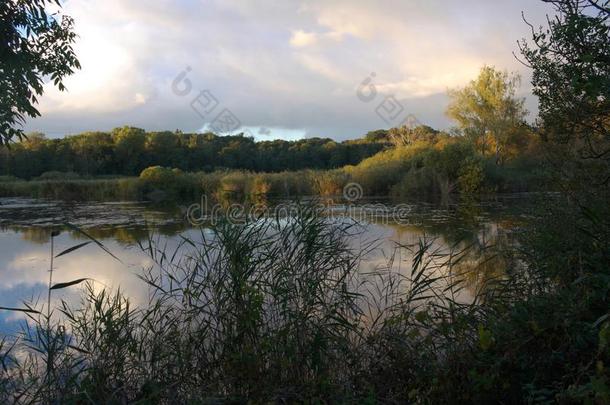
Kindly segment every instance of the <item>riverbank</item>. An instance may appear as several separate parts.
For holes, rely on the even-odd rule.
[[[289,198],[297,196],[342,196],[346,186],[351,185],[360,197],[383,197],[390,196],[402,198],[413,197],[420,199],[445,199],[454,194],[477,196],[483,194],[548,191],[549,177],[538,160],[525,157],[498,164],[491,158],[480,155],[467,143],[452,138],[441,143],[417,142],[407,146],[395,147],[382,151],[358,163],[331,170],[315,170],[311,169],[277,172],[258,172],[239,170],[219,170],[211,172],[186,172],[176,168],[153,166],[146,168],[136,177],[83,177],[71,172],[52,172],[28,181],[12,177],[0,177],[0,197],[24,197],[83,201],[146,200],[156,201],[199,198],[202,194],[218,200],[256,201],[270,197]]]

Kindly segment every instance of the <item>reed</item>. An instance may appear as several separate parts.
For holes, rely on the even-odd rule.
[[[579,276],[569,277],[539,267],[546,261],[536,256],[525,267],[522,255],[502,255],[508,272],[486,272],[469,300],[461,293],[473,283],[472,270],[489,270],[497,255],[491,252],[474,260],[469,247],[460,244],[446,250],[425,236],[414,246],[397,245],[394,254],[372,271],[363,272],[359,263],[378,247],[374,241],[353,246],[360,224],[347,221],[329,221],[309,206],[292,219],[267,218],[239,225],[222,222],[182,241],[176,249],[168,252],[159,238],[151,234],[139,245],[155,262],[140,277],[149,290],[148,304],[136,308],[120,291],[110,292],[91,279],[49,282],[49,298],[55,290],[83,284],[82,302],[76,305],[24,303],[23,308],[0,308],[25,313],[30,321],[20,335],[0,338],[0,401],[4,403],[357,403],[489,403],[504,400],[514,403],[560,398],[568,402],[589,398],[604,403],[610,329],[607,313],[607,289],[601,281],[609,279],[603,253],[584,249],[590,255]],[[89,233],[71,228],[91,239],[53,256],[58,267],[62,257],[90,242],[112,254]],[[397,267],[399,257],[408,251],[410,260]],[[592,226],[602,227],[594,215],[588,217]]]

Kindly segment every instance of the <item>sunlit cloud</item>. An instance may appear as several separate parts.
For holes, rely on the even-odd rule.
[[[366,76],[374,71],[379,92],[393,95],[424,122],[444,129],[452,125],[444,115],[447,88],[463,85],[477,74],[480,67],[485,64],[522,73],[524,78],[522,94],[529,95],[528,72],[514,57],[517,40],[528,35],[528,28],[520,18],[523,9],[531,22],[542,21],[548,9],[543,3],[523,0],[502,3],[473,0],[452,4],[438,1],[423,2],[386,0],[381,2],[332,0],[328,1],[249,2],[210,0],[80,0],[65,2],[64,11],[75,18],[78,37],[76,50],[83,68],[65,81],[69,92],[59,92],[49,84],[40,105],[43,117],[29,121],[25,130],[40,130],[54,136],[86,130],[108,130],[119,125],[135,125],[149,130],[178,129],[195,132],[207,126],[189,107],[189,101],[172,93],[170,87],[175,76],[187,66],[192,67],[191,80],[196,89],[208,89],[235,114],[246,128],[276,128],[343,139],[358,137],[369,130],[388,126],[355,96],[355,89]],[[279,130],[271,136],[282,136]]]
[[[313,44],[317,42],[317,35],[314,33],[309,33],[302,30],[298,30],[293,32],[292,36],[290,39],[290,44],[295,47],[302,47],[307,46]]]

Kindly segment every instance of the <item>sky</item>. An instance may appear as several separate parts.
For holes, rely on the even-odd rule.
[[[531,96],[530,71],[512,55],[518,52],[517,41],[531,34],[520,13],[535,25],[543,24],[547,13],[553,12],[542,1],[528,0],[399,1],[329,0],[294,1],[256,0],[68,0],[63,3],[63,12],[75,19],[78,38],[74,48],[83,68],[64,81],[69,91],[61,93],[48,82],[39,106],[42,117],[28,120],[25,131],[41,131],[52,137],[129,125],[151,130],[179,130],[186,132],[213,130],[224,134],[243,132],[258,139],[293,139],[317,136],[342,140],[360,137],[370,130],[421,123],[448,130],[453,124],[445,115],[447,89],[463,86],[476,77],[481,67],[486,64],[521,74],[523,79],[518,95],[526,97],[531,121],[536,117],[536,100]]]

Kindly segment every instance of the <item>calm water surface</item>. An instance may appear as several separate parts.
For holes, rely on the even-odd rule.
[[[54,241],[55,254],[87,240],[83,235],[60,226],[67,221],[76,225],[104,244],[120,261],[113,258],[93,243],[55,260],[54,282],[63,282],[85,277],[94,279],[100,288],[122,289],[136,304],[145,304],[148,290],[137,276],[145,268],[152,266],[153,262],[138,244],[152,231],[168,249],[178,245],[182,235],[201,239],[201,231],[185,221],[185,207],[161,208],[150,204],[129,202],[95,203],[64,203],[15,198],[0,199],[0,306],[21,307],[23,302],[43,302],[46,298],[52,229],[62,229]],[[470,261],[477,262],[485,246],[509,248],[514,245],[520,226],[531,214],[540,196],[524,195],[507,195],[481,203],[441,204],[411,203],[408,223],[397,224],[386,218],[360,220],[361,232],[353,236],[351,242],[355,248],[376,240],[379,247],[365,257],[361,265],[361,272],[385,266],[394,254],[394,266],[406,271],[410,268],[411,255],[404,249],[396,250],[397,244],[410,245],[417,243],[421,238],[434,238],[434,246],[441,248],[452,246],[473,246]],[[7,333],[17,329],[23,316],[17,313],[0,311],[0,332]],[[491,276],[503,269],[500,260],[490,260],[469,282],[474,290],[479,279]],[[77,286],[55,291],[54,300],[63,299],[74,302],[78,300],[80,288]],[[340,212],[344,206],[336,205],[331,208]]]

